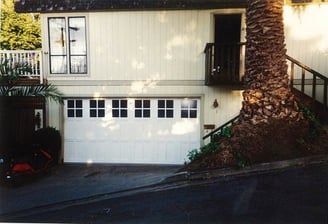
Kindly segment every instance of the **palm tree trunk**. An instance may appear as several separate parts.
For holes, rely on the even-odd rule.
[[[265,122],[266,124],[270,118],[280,119],[297,120],[302,119],[302,114],[298,112],[298,107],[293,95],[289,87],[286,58],[286,50],[284,40],[283,13],[283,8],[284,0],[248,0],[248,6],[246,12],[247,25],[246,48],[246,64],[245,81],[246,89],[243,94],[244,99],[241,111],[241,117],[242,121],[249,121],[254,124]]]

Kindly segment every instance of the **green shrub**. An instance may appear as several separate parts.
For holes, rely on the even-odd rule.
[[[227,126],[223,128],[221,134],[223,136],[227,138],[231,138],[232,136],[232,126]]]
[[[221,151],[221,150],[218,144],[214,142],[212,142],[204,146],[199,149],[194,149],[190,151],[187,155],[188,158],[191,162],[198,159],[203,158],[208,155],[213,153],[217,153]]]
[[[237,152],[235,156],[236,160],[237,160],[237,164],[236,164],[238,168],[244,168],[249,165],[250,165],[250,162],[243,153],[239,152]]]
[[[313,140],[319,136],[322,132],[322,126],[320,122],[317,119],[311,110],[303,104],[299,104],[299,107],[300,109],[303,113],[305,117],[309,122],[310,127],[309,128],[308,136],[308,140],[312,141]]]

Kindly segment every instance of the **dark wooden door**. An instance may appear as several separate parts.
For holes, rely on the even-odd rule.
[[[222,15],[216,15],[215,18],[215,63],[216,75],[215,79],[222,84],[222,83],[231,84],[238,83],[239,81],[240,52],[241,46],[240,42],[241,30],[241,14],[226,14]]]

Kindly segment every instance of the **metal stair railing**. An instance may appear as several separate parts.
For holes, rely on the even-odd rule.
[[[289,60],[290,62],[290,86],[294,89],[312,98],[312,100],[316,101],[322,104],[323,104],[324,109],[326,113],[327,112],[328,104],[327,100],[328,90],[328,77],[325,76],[316,71],[300,62],[293,58],[287,55],[288,62]],[[295,79],[295,71],[296,69],[300,69],[301,73],[299,79]],[[309,91],[308,92],[306,87],[310,87],[313,88]],[[319,87],[321,87],[321,89],[322,95],[317,93],[320,91]],[[296,64],[297,68],[294,68]],[[308,78],[306,77],[311,76]],[[299,86],[299,88],[296,87]]]
[[[203,137],[203,141],[204,140],[210,137],[211,139],[211,143],[215,135],[219,135],[223,132],[224,128],[231,126],[236,123],[236,122],[240,120],[239,119],[240,115],[237,115],[237,116],[233,118],[227,122],[215,129]]]
[[[293,58],[287,55],[287,60],[290,61],[290,77],[289,75],[290,82],[290,86],[294,89],[306,95],[311,96],[312,100],[316,101],[322,104],[324,109],[324,114],[328,114],[328,104],[327,100],[328,90],[328,78]],[[239,120],[240,114],[212,131],[204,136],[203,139],[204,140],[210,137],[212,142],[214,136],[219,136],[223,132],[224,128],[231,126]],[[301,71],[301,76],[299,81],[295,79],[295,64]],[[318,86],[322,86],[322,95],[323,93],[322,99],[319,99],[317,94]],[[311,95],[307,94],[306,87],[311,86],[310,94]],[[306,79],[306,72],[312,76],[311,79]],[[295,87],[298,85],[301,87],[299,88]]]

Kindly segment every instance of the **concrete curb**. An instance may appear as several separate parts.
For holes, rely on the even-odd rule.
[[[253,175],[261,173],[271,172],[279,170],[282,170],[295,167],[299,167],[311,165],[315,165],[324,163],[328,163],[328,155],[321,155],[317,156],[306,157],[289,160],[258,164],[246,167],[242,169],[232,168],[228,168],[212,170],[203,171],[195,172],[181,172],[171,176],[162,181],[163,184],[175,183],[176,182],[186,181],[207,180],[216,178],[238,176],[244,176]]]

